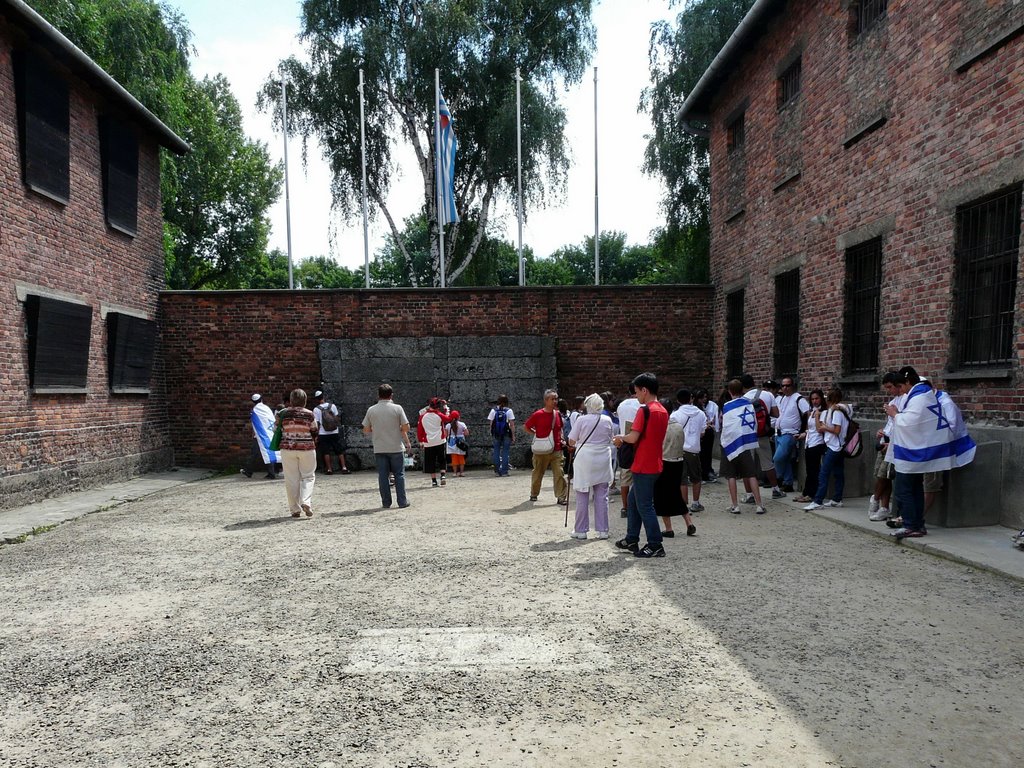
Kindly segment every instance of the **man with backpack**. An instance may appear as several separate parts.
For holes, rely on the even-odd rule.
[[[500,393],[495,402],[495,406],[491,410],[488,417],[492,439],[492,457],[496,477],[506,477],[509,473],[509,459],[510,447],[515,441],[515,414],[509,406],[509,399],[507,395]]]
[[[758,446],[755,454],[759,471],[764,473],[772,490],[772,499],[783,499],[787,495],[780,489],[775,469],[771,439],[773,435],[772,419],[778,418],[779,412],[775,398],[772,393],[762,388],[755,388],[753,376],[745,373],[740,379],[742,386],[747,390],[743,397],[753,404],[757,428]],[[748,485],[748,492],[742,502],[750,504],[756,503],[753,489]]]
[[[317,453],[322,462],[325,474],[329,475],[333,474],[332,455],[338,456],[339,470],[342,474],[351,474],[346,463],[345,452],[346,446],[340,434],[340,412],[336,405],[327,400],[323,391],[318,390],[313,394],[317,404],[313,409],[314,417],[319,427],[319,432],[316,445]]]
[[[777,467],[783,493],[794,491],[795,473],[794,469],[797,452],[797,436],[806,431],[810,405],[805,397],[796,390],[793,378],[787,376],[782,378],[781,385],[782,396],[777,401],[779,416],[776,422],[776,447],[772,462]]]

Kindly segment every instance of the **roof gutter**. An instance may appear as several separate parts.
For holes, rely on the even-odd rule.
[[[763,25],[779,7],[781,0],[756,0],[745,16],[699,80],[676,113],[676,117],[681,123],[683,130],[694,135],[707,137],[710,133],[709,129],[694,127],[693,122],[708,122],[710,118],[710,109],[698,106],[703,102],[709,102],[719,84],[728,75],[735,60],[742,52],[749,39],[759,36],[763,31]]]
[[[191,147],[125,89],[104,70],[34,10],[21,0],[0,0],[0,13],[11,16],[23,24],[38,41],[57,50],[63,56],[89,80],[122,104],[141,125],[159,138],[159,143],[179,155],[191,152]]]

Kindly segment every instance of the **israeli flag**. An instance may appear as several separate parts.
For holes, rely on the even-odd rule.
[[[758,444],[756,418],[752,402],[742,397],[732,400],[725,404],[722,410],[722,422],[721,439],[722,453],[731,461],[744,451],[755,450]]]
[[[263,460],[265,464],[273,464],[281,462],[281,458],[280,451],[271,451],[270,444],[272,439],[275,422],[272,417],[268,424],[264,416],[258,413],[259,406],[252,409],[250,417]],[[269,412],[269,408],[265,409]]]
[[[976,445],[968,433],[959,409],[947,393],[932,389],[927,383],[919,383],[913,387],[908,395],[903,411],[895,415],[892,437],[892,462],[897,472],[908,474],[916,474],[949,470],[967,465],[974,460]]]

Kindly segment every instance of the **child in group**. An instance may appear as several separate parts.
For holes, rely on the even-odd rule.
[[[466,463],[466,443],[465,439],[469,434],[469,429],[465,423],[460,420],[460,413],[457,409],[450,412],[449,432],[446,449],[451,464],[454,477],[463,477]]]

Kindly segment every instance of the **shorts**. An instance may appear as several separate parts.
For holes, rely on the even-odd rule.
[[[773,455],[773,451],[770,443],[771,437],[758,437],[757,452],[757,467],[760,471],[765,472],[774,470]]]
[[[697,453],[684,452],[683,457],[683,471],[681,479],[681,484],[699,484],[702,480],[702,473],[700,457]]]
[[[888,452],[878,451],[876,457],[874,468],[874,477],[878,479],[884,479],[893,480],[895,477],[895,470],[892,464],[887,460]]]
[[[756,477],[757,471],[755,456],[755,452],[750,450],[745,450],[733,459],[731,461],[723,455],[720,461],[719,476],[728,479],[743,479]]]
[[[619,473],[619,487],[626,487],[631,486],[632,482],[632,473],[630,469],[620,468]]]
[[[943,491],[943,471],[933,472],[924,473],[923,480],[923,491],[926,493],[935,493]]]
[[[445,472],[446,468],[446,445],[443,443],[439,445],[424,448],[424,471],[431,474],[438,472]]]
[[[317,436],[317,450],[321,455],[328,454],[340,455],[344,452],[345,446],[341,438],[339,433],[333,433],[331,434],[322,434]]]

